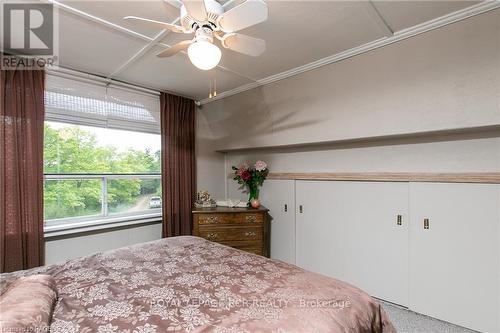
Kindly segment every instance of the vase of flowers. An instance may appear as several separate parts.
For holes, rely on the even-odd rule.
[[[251,167],[246,163],[245,163],[238,167],[232,165],[232,169],[235,175],[233,179],[239,183],[242,187],[246,187],[249,195],[249,199],[248,204],[254,208],[257,208],[261,205],[258,201],[259,191],[259,187],[261,187],[269,172],[267,165],[264,161],[259,160]]]

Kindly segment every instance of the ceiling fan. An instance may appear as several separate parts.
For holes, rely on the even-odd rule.
[[[237,52],[256,57],[264,52],[266,45],[264,40],[237,33],[240,30],[267,20],[268,12],[267,4],[262,0],[247,0],[226,11],[222,5],[215,0],[183,0],[180,9],[180,25],[172,24],[150,19],[133,16],[126,16],[125,19],[154,25],[163,29],[167,29],[177,33],[194,34],[194,38],[182,41],[157,54],[158,57],[169,57],[187,48],[189,58],[196,67],[203,70],[209,70],[217,66],[221,58],[221,51],[214,43],[214,38],[219,41],[223,47]]]

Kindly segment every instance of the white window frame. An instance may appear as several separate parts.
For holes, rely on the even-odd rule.
[[[135,122],[111,114],[106,116],[86,114],[77,112],[73,113],[71,109],[59,109],[50,107],[46,108],[45,121],[50,121],[78,125],[127,130],[133,132],[139,132],[155,134],[160,134],[159,115],[160,109],[159,92],[152,90],[108,79],[104,79],[90,74],[64,69],[48,71],[46,79],[46,91],[53,93],[71,94],[72,90],[79,97],[95,98],[100,103],[115,102],[120,103],[124,102],[133,108],[137,105],[150,113],[157,123],[139,121]],[[161,179],[161,173],[135,173],[133,174],[44,174],[44,180],[71,180],[96,179],[102,182],[101,214],[97,215],[45,220],[44,232],[46,236],[56,236],[71,233],[82,232],[99,229],[119,227],[134,224],[141,224],[162,221],[162,208],[155,209],[150,212],[143,211],[132,214],[107,214],[107,181],[114,179]],[[132,98],[128,104],[128,93]]]
[[[91,215],[45,220],[44,227],[45,233],[50,233],[83,228],[87,231],[89,227],[96,226],[99,230],[104,226],[115,227],[119,225],[126,225],[136,221],[141,223],[161,220],[162,216],[162,208],[156,208],[151,210],[151,212],[146,211],[142,211],[134,213],[122,213],[108,214],[107,189],[107,184],[109,180],[124,179],[128,179],[132,180],[139,179],[157,179],[161,180],[161,173],[135,173],[133,174],[44,174],[44,181],[57,180],[101,180],[101,214],[97,215]]]

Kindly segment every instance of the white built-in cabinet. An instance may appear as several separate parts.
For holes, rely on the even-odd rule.
[[[278,259],[292,264],[296,264],[295,257],[295,241],[296,235],[295,230],[296,226],[295,221],[295,182],[292,180],[266,180],[260,192],[260,200],[265,203],[267,208],[270,209],[270,255],[272,259]]]
[[[477,184],[411,183],[410,188],[410,238],[409,305],[412,310],[434,317],[483,332],[499,332],[499,311],[500,280],[499,269],[499,250],[500,198],[498,185]],[[428,229],[424,228],[424,219],[428,219]]]
[[[500,332],[500,186],[491,184],[325,181],[267,180],[261,192],[262,203],[270,208],[271,222],[271,257],[299,265],[309,270],[337,278],[357,286],[376,297],[405,306],[414,311],[483,332]]]
[[[407,235],[408,183],[386,183],[364,182],[298,181],[296,185],[297,214],[296,221],[296,262],[298,266],[343,280],[357,286],[374,296],[403,305],[408,305],[408,239]],[[397,223],[400,214],[401,225]]]

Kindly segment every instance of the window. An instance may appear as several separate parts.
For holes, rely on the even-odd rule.
[[[162,202],[160,164],[160,152],[161,146],[158,121],[159,107],[159,100],[157,96],[140,93],[52,76],[48,76],[46,86],[46,116],[44,138],[44,215],[46,229],[126,221],[157,217],[161,216]]]

